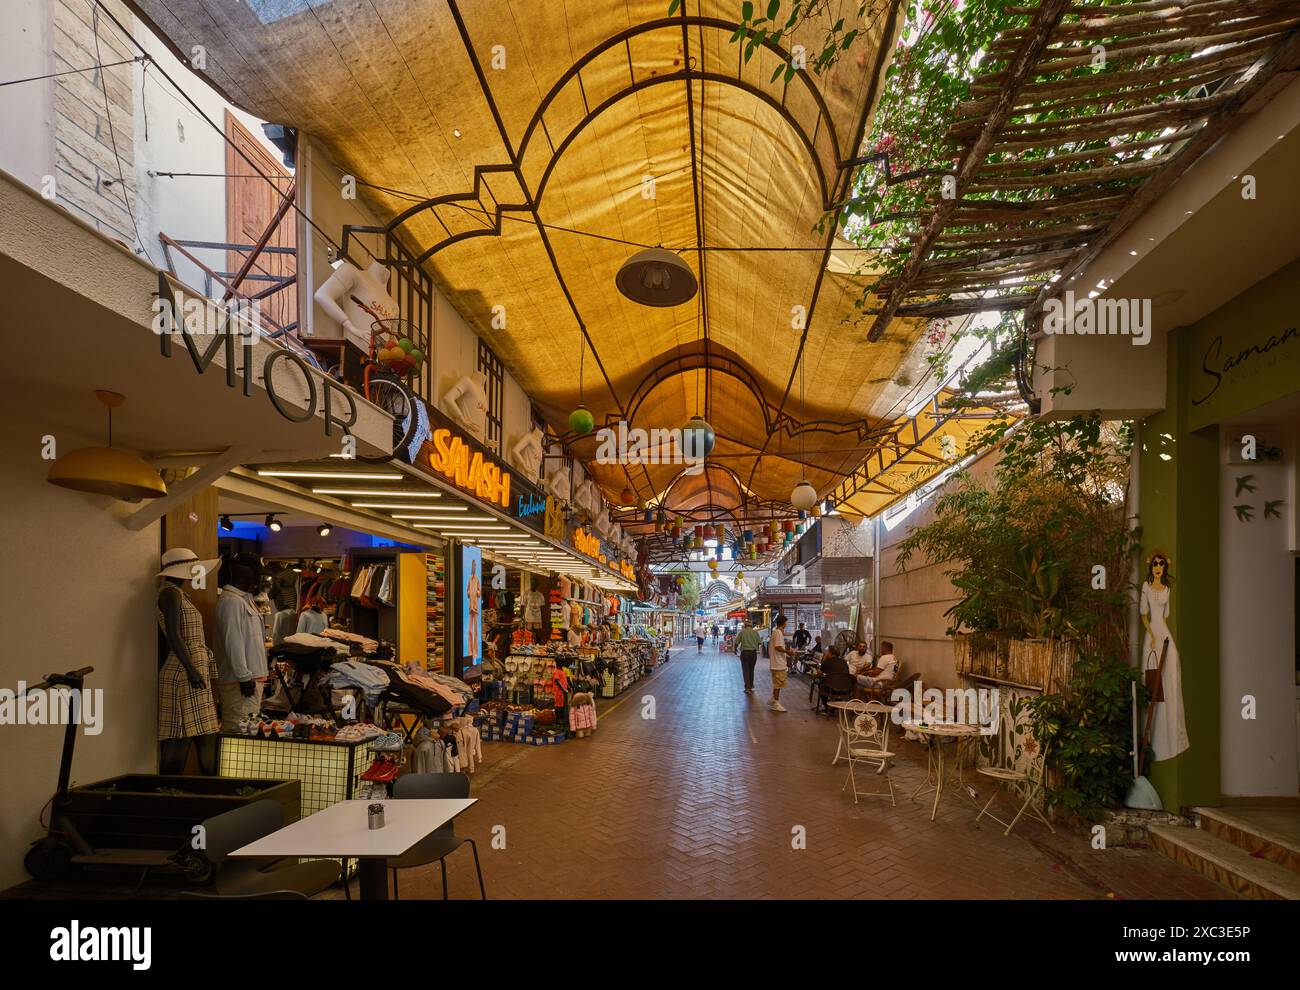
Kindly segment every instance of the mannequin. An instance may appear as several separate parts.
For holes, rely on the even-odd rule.
[[[363,272],[346,260],[338,262],[333,273],[316,291],[314,299],[324,312],[342,327],[344,337],[363,351],[369,351],[371,340],[371,325],[377,319],[397,319],[400,315],[400,306],[388,293],[389,270],[383,262],[375,259]]]
[[[512,451],[512,456],[515,464],[523,474],[526,480],[533,484],[539,479],[543,455],[543,445],[544,435],[540,429],[534,428],[517,442]]]
[[[520,603],[524,625],[535,633],[539,632],[541,626],[544,597],[536,587],[532,575],[525,575],[526,588],[521,596]]]
[[[583,479],[576,487],[574,501],[579,510],[594,520],[597,511],[592,507],[594,496],[594,485],[589,479]]]
[[[562,502],[569,501],[571,494],[571,483],[568,462],[566,461],[557,469],[549,473],[546,480],[546,488],[549,494]]]
[[[487,379],[485,373],[477,371],[462,378],[444,394],[444,407],[474,438],[482,442],[486,439],[486,432],[488,405],[486,390]]]
[[[228,583],[223,586],[217,602],[217,647],[218,685],[221,702],[221,729],[227,732],[237,731],[240,719],[260,712],[263,690],[269,672],[261,617],[252,600],[262,582],[263,569],[259,558],[252,554],[240,554],[231,560]]]
[[[176,548],[164,552],[159,577],[164,580],[157,601],[157,617],[168,651],[159,671],[158,693],[159,697],[158,730],[160,745],[159,769],[162,774],[184,774],[190,747],[195,747],[201,774],[215,776],[219,725],[212,689],[217,677],[216,663],[205,642],[201,615],[185,593],[184,586],[216,571],[218,559],[200,561],[192,550]]]

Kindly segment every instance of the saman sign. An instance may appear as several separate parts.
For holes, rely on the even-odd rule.
[[[449,429],[441,428],[433,431],[431,440],[422,452],[422,457],[433,471],[444,476],[456,486],[483,501],[510,508],[511,474],[478,450],[472,449],[468,440]]]

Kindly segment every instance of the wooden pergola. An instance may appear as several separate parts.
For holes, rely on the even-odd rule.
[[[874,311],[869,338],[878,341],[894,317],[946,317],[982,311],[1024,311],[1016,385],[1034,412],[1038,405],[1030,387],[1028,333],[1046,300],[1083,274],[1085,267],[1245,115],[1290,83],[1300,62],[1300,5],[1293,0],[1145,0],[1101,5],[1047,0],[1035,5],[1007,9],[1028,22],[999,34],[936,157],[958,162],[945,179],[941,174],[899,268],[877,282],[874,290],[883,301]]]

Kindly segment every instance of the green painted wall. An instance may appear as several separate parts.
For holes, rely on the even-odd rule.
[[[1140,513],[1143,561],[1157,547],[1170,554],[1172,579],[1170,629],[1179,652],[1189,748],[1176,758],[1154,764],[1147,774],[1168,810],[1220,803],[1219,660],[1219,447],[1217,426],[1193,432],[1189,427],[1188,383],[1193,359],[1187,329],[1168,335],[1166,410],[1143,421],[1140,428]]]

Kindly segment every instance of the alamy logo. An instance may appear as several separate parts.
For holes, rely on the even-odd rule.
[[[0,725],[56,725],[81,724],[86,735],[97,735],[102,731],[103,689],[74,689],[63,688],[27,690],[27,682],[19,681],[16,691],[8,688],[0,688]]]
[[[262,332],[260,300],[233,298],[223,303],[216,302],[204,296],[187,295],[183,290],[178,290],[173,299],[163,295],[152,301],[153,318],[152,329],[158,335],[168,334],[182,328],[191,336],[220,334],[229,326],[236,336],[257,338]]]
[[[1076,299],[1073,290],[1066,290],[1063,299],[1054,297],[1044,302],[1042,328],[1044,334],[1103,335],[1130,335],[1134,345],[1147,345],[1151,338],[1151,299],[1098,298],[1086,297]]]
[[[598,445],[595,458],[596,463],[636,465],[647,464],[685,464],[684,474],[696,475],[702,472],[706,451],[701,431],[676,428],[656,429],[628,428],[626,421],[619,421],[616,428],[604,427],[597,431]]]
[[[980,734],[987,736],[995,734],[998,730],[1001,709],[998,689],[976,688],[924,688],[919,678],[911,685],[911,690],[899,688],[891,692],[890,700],[893,704],[892,719],[896,725],[913,720],[920,720],[929,723],[957,723],[979,725]]]
[[[148,970],[151,965],[151,927],[82,927],[79,921],[73,920],[68,927],[58,927],[51,930],[50,958],[54,961],[127,961],[132,963],[132,968],[137,971]]]

